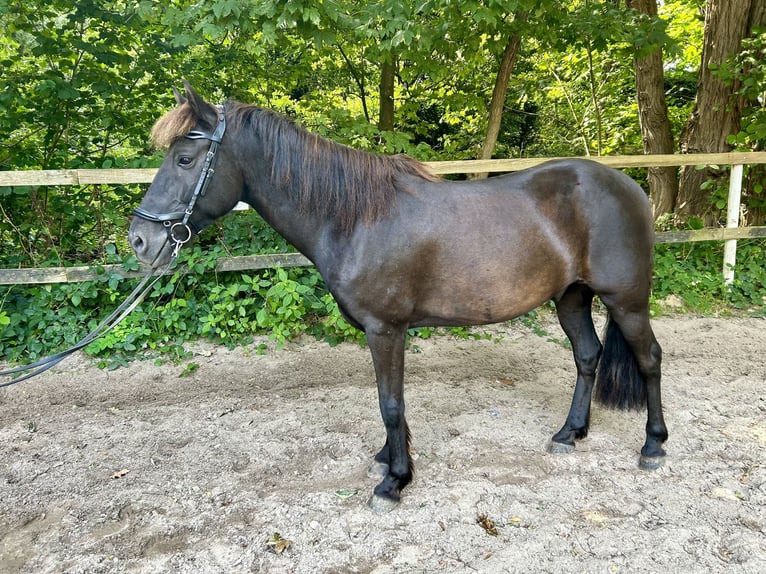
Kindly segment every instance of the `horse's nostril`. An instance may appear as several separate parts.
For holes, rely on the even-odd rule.
[[[145,245],[143,238],[139,235],[135,234],[130,239],[130,243],[133,249],[136,253],[140,253],[143,249]]]

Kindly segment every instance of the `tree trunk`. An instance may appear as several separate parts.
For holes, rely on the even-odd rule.
[[[640,128],[642,133],[643,149],[645,154],[674,154],[674,143],[668,113],[664,89],[663,57],[661,48],[643,56],[636,55],[634,61],[636,89]],[[673,210],[678,192],[678,183],[677,168],[671,167],[651,167],[648,171],[648,181],[654,218]],[[628,7],[651,17],[657,17],[658,12],[656,0],[627,0]]]
[[[392,55],[390,59],[382,62],[379,89],[380,104],[379,113],[378,128],[382,131],[393,131],[394,127],[394,91],[396,68],[396,58]]]
[[[521,44],[521,34],[514,33],[509,36],[496,78],[489,110],[487,133],[478,159],[491,159],[499,135],[509,81]],[[527,18],[526,12],[521,12],[515,17],[515,21],[525,22]],[[488,177],[488,173],[477,173],[474,177],[479,180]]]
[[[754,4],[762,4],[764,0],[708,0],[706,5],[704,31],[703,49],[697,95],[694,108],[680,136],[681,153],[714,153],[731,151],[726,138],[740,130],[740,103],[733,96],[737,89],[737,85],[728,85],[713,74],[713,70],[740,50],[742,39],[749,34],[751,26],[750,18],[760,11]],[[676,212],[683,217],[700,217],[710,219],[710,192],[700,187],[705,182],[717,176],[712,168],[697,169],[693,166],[687,166],[681,170],[680,186],[676,204]]]

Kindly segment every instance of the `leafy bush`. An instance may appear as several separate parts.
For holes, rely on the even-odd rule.
[[[312,268],[262,270],[256,274],[238,273],[208,273],[201,275],[179,272],[160,283],[140,306],[117,327],[105,336],[91,343],[86,350],[90,355],[109,358],[104,364],[119,365],[135,355],[164,356],[184,356],[183,344],[201,337],[231,347],[252,342],[254,335],[267,335],[279,345],[306,332],[334,344],[344,340],[360,340],[361,335],[342,318],[334,301],[325,288],[318,273]],[[105,281],[23,288],[13,287],[6,292],[0,313],[0,356],[9,361],[29,361],[74,343],[96,325],[98,317],[106,315],[117,303],[113,301],[126,296],[135,281],[123,279],[115,290]]]
[[[654,287],[653,294],[655,301],[662,300],[670,295],[674,295],[682,300],[687,309],[702,312],[712,312],[730,304],[736,309],[753,311],[762,313],[766,302],[766,268],[763,264],[766,247],[766,240],[740,240],[738,244],[734,283],[728,289],[724,284],[722,275],[724,243],[720,242],[704,242],[660,245],[656,247],[654,265]]]
[[[343,319],[317,271],[313,268],[271,269],[247,273],[214,271],[217,259],[224,256],[259,252],[284,252],[292,250],[254,211],[231,215],[203,235],[195,246],[182,250],[177,272],[162,280],[124,322],[104,337],[90,344],[85,350],[92,355],[105,358],[104,364],[119,365],[138,353],[172,358],[184,356],[183,346],[187,341],[202,337],[231,347],[251,342],[256,334],[268,335],[279,345],[306,332],[335,344],[342,340],[360,340],[361,335]],[[72,344],[85,335],[131,291],[137,281],[106,273],[98,280],[84,283],[34,286],[13,286],[0,293],[0,357],[10,361],[30,361]],[[134,255],[120,256],[120,252],[131,253],[124,245],[118,248],[112,243],[106,250],[109,263],[120,263],[127,269],[137,269]]]
[[[363,334],[345,321],[315,268],[270,269],[253,272],[214,272],[216,260],[226,254],[223,246],[245,236],[263,238],[271,232],[257,226],[227,230],[227,224],[203,240],[211,245],[198,245],[182,251],[179,270],[159,282],[147,299],[118,327],[86,348],[89,354],[100,358],[103,366],[116,367],[137,356],[152,356],[161,361],[177,359],[188,355],[183,346],[193,340],[202,338],[231,347],[251,343],[257,335],[266,335],[278,345],[305,334],[336,344],[342,341],[363,341]],[[82,283],[7,288],[0,296],[0,357],[9,361],[26,362],[73,344],[88,332],[129,293],[136,281],[105,273],[99,280]],[[734,285],[726,290],[721,275],[724,244],[716,242],[662,245],[657,247],[655,259],[654,300],[660,302],[671,294],[679,297],[687,310],[706,312],[732,308],[763,314],[766,300],[766,269],[762,263],[766,255],[766,242],[762,240],[740,241]],[[433,329],[411,330],[410,336],[430,337]],[[472,336],[466,329],[447,330],[452,336],[467,337]],[[130,255],[121,261],[126,268],[135,267],[135,259]],[[222,243],[212,243],[221,233]]]

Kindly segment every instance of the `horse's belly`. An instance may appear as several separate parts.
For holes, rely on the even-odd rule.
[[[548,240],[537,230],[527,233],[524,240],[505,229],[497,230],[486,224],[481,240],[471,241],[469,233],[454,222],[446,227],[452,234],[443,231],[418,237],[400,235],[397,242],[379,240],[370,251],[362,251],[337,275],[329,278],[328,284],[343,308],[363,326],[368,319],[396,323],[405,323],[415,326],[452,326],[485,324],[505,321],[524,314],[564,291],[577,277],[579,265],[567,250],[555,241]]]
[[[562,289],[557,285],[538,283],[517,288],[509,284],[496,284],[491,287],[486,286],[473,285],[466,289],[453,285],[451,289],[440,290],[426,294],[418,301],[412,314],[412,326],[453,326],[487,324],[505,321],[522,315],[539,306],[556,295]]]

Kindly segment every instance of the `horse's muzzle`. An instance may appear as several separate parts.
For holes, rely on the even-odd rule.
[[[170,260],[173,251],[171,243],[168,240],[168,236],[162,224],[147,221],[136,218],[132,221],[129,231],[127,239],[137,258],[141,263],[156,268],[167,264]]]

